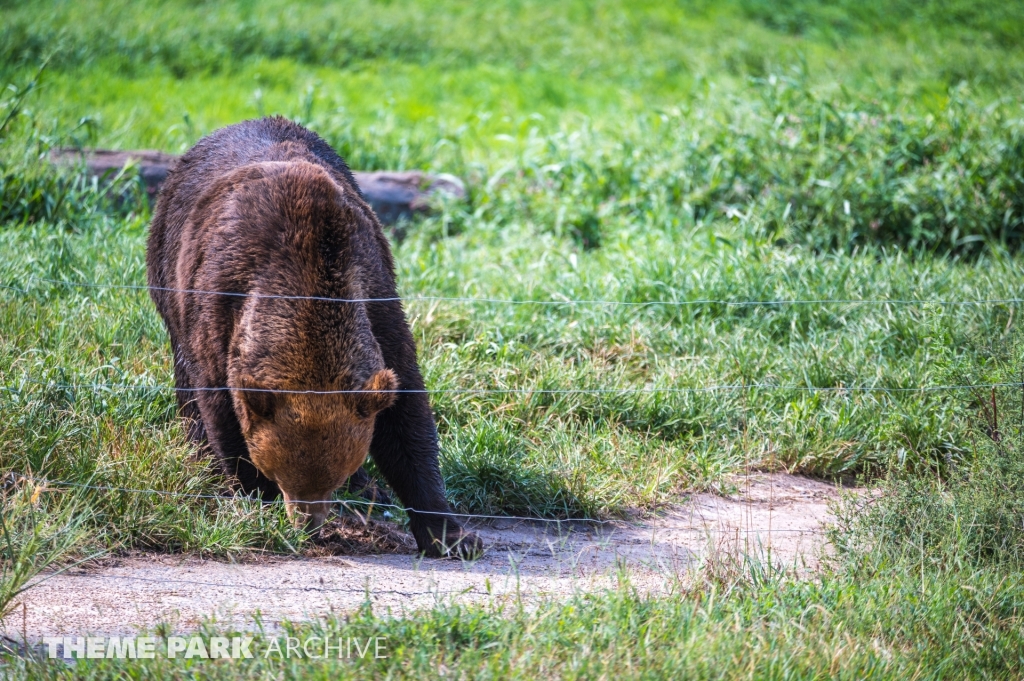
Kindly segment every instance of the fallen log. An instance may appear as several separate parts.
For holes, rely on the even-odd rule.
[[[435,199],[463,200],[467,197],[465,186],[459,178],[446,174],[431,175],[420,171],[352,171],[356,181],[368,202],[384,224],[393,225],[404,219],[428,213]],[[102,180],[111,178],[131,162],[135,164],[150,201],[155,201],[160,188],[177,156],[153,150],[136,150],[122,151],[98,149],[78,149],[60,148],[52,151],[50,155],[52,163],[65,166],[83,163],[88,175]]]

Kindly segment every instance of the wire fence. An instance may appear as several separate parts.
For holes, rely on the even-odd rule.
[[[535,388],[490,388],[424,389],[420,390],[402,389],[374,391],[370,390],[298,390],[223,386],[195,388],[177,388],[173,386],[122,384],[60,384],[32,381],[34,383],[56,389],[82,390],[152,390],[186,392],[213,392],[236,391],[287,394],[304,394],[323,395],[376,393],[411,394],[613,394],[640,393],[694,393],[728,391],[757,390],[821,392],[851,392],[912,393],[1004,388],[1024,388],[1024,382],[1007,382],[901,387],[867,386],[813,386],[786,384],[752,383],[691,387],[652,387],[539,389]],[[0,386],[0,390],[17,392],[20,388],[9,386]]]
[[[452,596],[467,593],[467,589],[432,589],[415,591],[380,588],[331,587],[319,585],[289,586],[270,586],[239,582],[218,582],[203,580],[180,579],[168,577],[152,578],[132,575],[100,574],[84,572],[65,572],[62,576],[99,581],[110,580],[121,582],[138,582],[164,585],[173,584],[225,589],[265,592],[295,592],[342,593],[360,594],[365,596],[378,595],[396,595],[410,598],[420,596]],[[36,583],[46,581],[45,577]]]
[[[481,514],[466,512],[448,512],[424,510],[411,507],[362,499],[332,499],[311,501],[295,500],[291,503],[314,504],[323,504],[351,510],[351,506],[362,506],[371,510],[376,509],[431,516],[439,516],[470,520],[525,522],[569,527],[591,525],[625,527],[630,525],[629,521],[622,519],[605,519],[586,517],[550,518],[538,516],[501,515]],[[32,477],[12,470],[8,475],[31,484],[39,485],[43,489],[55,487],[77,488],[97,491],[162,496],[181,499],[212,500],[225,502],[256,503],[263,505],[281,505],[287,502],[281,499],[262,500],[254,497],[235,494],[205,494],[149,489],[129,488]],[[736,531],[743,533],[763,533],[785,532],[810,533],[818,530],[782,528],[755,529],[743,528],[724,530],[730,533]],[[703,528],[692,528],[696,531]]]
[[[414,394],[579,394],[668,393],[694,393],[749,390],[904,393],[1020,387],[1022,382],[921,386],[840,385],[836,386],[821,386],[759,382],[700,386],[649,386],[614,388],[547,388],[513,387],[421,389],[400,389],[380,391],[352,389],[336,390],[291,389],[232,386],[183,387],[162,385],[118,383],[60,383],[26,378],[21,382],[45,386],[52,389],[106,391],[153,390],[199,393],[239,390],[268,393],[321,395],[375,393]],[[374,298],[343,298],[187,289],[142,285],[77,282],[30,276],[30,280],[60,286],[81,288],[150,291],[154,290],[189,294],[272,299],[305,300],[339,303],[361,303],[415,301],[524,305],[563,306],[589,305],[600,306],[683,306],[706,305],[740,306],[912,305],[961,306],[1003,305],[1024,303],[1023,297],[963,300],[931,299],[796,299],[750,300],[713,299],[637,301],[557,299],[535,300],[504,299],[483,297],[458,297],[426,296]],[[0,386],[0,392],[21,392],[23,388],[17,385]],[[4,288],[27,294],[29,290],[9,285],[0,285]]]
[[[873,385],[825,386],[755,382],[694,386],[640,386],[616,388],[544,388],[516,387],[400,389],[386,391],[285,389],[232,386],[212,386],[181,388],[167,385],[119,383],[63,383],[23,377],[16,385],[0,386],[0,390],[10,394],[26,393],[28,386],[77,391],[182,391],[191,393],[239,390],[254,392],[327,395],[384,392],[403,394],[452,394],[579,395],[653,393],[677,394],[735,391],[782,391],[836,393],[877,393],[900,394],[966,390],[1024,389],[1024,381],[944,385],[892,386]],[[145,285],[78,282],[31,276],[27,281],[69,288],[167,292],[191,295],[241,297],[353,304],[408,302],[448,302],[461,304],[617,307],[633,308],[707,306],[740,307],[830,306],[933,306],[944,307],[1017,305],[1024,303],[1024,298],[1015,297],[965,300],[868,298],[735,300],[731,299],[656,300],[638,301],[590,299],[525,299],[459,296],[419,296],[372,298],[345,298],[152,287]],[[612,531],[639,525],[622,519],[579,517],[558,518],[431,511],[401,505],[358,499],[335,499],[324,503],[353,512],[365,521],[374,509],[408,514],[433,515],[480,522],[510,521],[573,529],[581,526],[610,527]],[[107,494],[127,494],[234,503],[283,504],[284,499],[263,500],[237,494],[201,494],[167,490],[132,488],[42,478],[12,471],[10,475],[44,489],[59,488],[87,490]],[[85,579],[100,579],[264,591],[370,593],[369,587],[364,589],[317,586],[268,586],[246,583],[85,573],[68,575]],[[673,530],[703,534],[770,536],[774,534],[821,535],[825,528],[760,527],[717,527],[705,521],[694,526]],[[416,591],[373,588],[372,593],[407,597],[466,593],[466,589]],[[0,288],[31,296],[29,288],[0,283]],[[655,515],[652,532],[658,531]],[[352,507],[364,508],[365,516]],[[646,530],[650,522],[640,524]]]
[[[326,390],[264,388],[248,386],[209,386],[184,388],[166,385],[118,383],[59,383],[25,377],[16,385],[2,385],[0,390],[9,393],[23,393],[27,384],[51,389],[77,391],[172,391],[189,393],[239,391],[268,393],[325,395],[373,393],[418,394],[461,394],[576,395],[654,393],[675,394],[762,390],[788,392],[861,393],[885,393],[890,394],[1007,388],[1024,388],[1024,382],[1001,382],[970,384],[903,386],[859,385],[820,386],[758,382],[695,386],[636,386],[616,388],[548,388],[518,387],[405,389],[379,391],[356,389]],[[681,306],[704,305],[748,306],[825,305],[913,305],[968,306],[1017,304],[1024,303],[1024,298],[1004,298],[961,300],[926,299],[793,299],[747,300],[714,299],[641,301],[550,299],[545,300],[434,296],[373,298],[339,298],[315,296],[285,295],[156,287],[145,285],[78,282],[31,276],[28,280],[52,285],[76,288],[145,291],[155,290],[186,294],[352,303],[394,302],[399,300],[416,301],[559,306],[591,305],[596,306]],[[394,505],[348,500],[342,504],[364,504],[403,512],[486,520],[508,520],[563,523],[569,521],[601,524],[617,521],[589,518],[557,519],[536,517],[483,515],[464,513],[444,513]],[[239,498],[220,495],[200,495],[158,490],[135,489],[92,485],[67,481],[49,481],[45,484],[125,493],[150,494],[199,499],[223,499]],[[3,288],[26,294],[31,293],[28,289],[2,284]]]
[[[33,588],[55,577],[101,582],[154,584],[167,588],[171,586],[198,587],[202,589],[204,602],[211,597],[210,588],[270,593],[359,594],[366,600],[383,596],[398,596],[408,599],[423,597],[440,598],[474,595],[500,595],[503,591],[521,598],[519,564],[538,545],[556,561],[578,562],[579,546],[571,543],[572,533],[581,526],[612,526],[604,536],[610,546],[615,533],[637,528],[636,524],[620,520],[581,518],[556,519],[543,517],[424,511],[399,505],[354,499],[324,501],[350,511],[352,505],[373,508],[451,517],[462,520],[513,521],[554,525],[558,531],[554,538],[546,532],[527,546],[518,546],[520,557],[512,560],[511,571],[505,578],[515,577],[515,590],[493,589],[489,579],[483,584],[470,583],[460,588],[442,589],[437,585],[421,590],[398,589],[373,585],[368,578],[363,588],[326,586],[321,576],[319,583],[292,586],[255,584],[237,580],[229,582],[182,578],[165,575],[155,577],[92,571],[73,572],[63,569],[36,578],[25,588]],[[58,487],[83,489],[111,493],[125,493],[166,496],[181,499],[210,500],[268,505],[285,503],[282,499],[264,501],[247,496],[186,493],[164,490],[140,489],[43,479],[12,471],[3,477],[7,485],[14,478],[45,491]],[[827,531],[822,527],[797,528],[765,527],[760,528],[716,526],[701,517],[696,526],[672,529],[676,533],[689,533],[700,538],[753,536],[758,555],[767,550],[767,555],[756,559],[771,558],[771,536],[780,534],[815,537]],[[672,546],[661,553],[653,552],[645,563],[662,565],[669,558],[673,564],[672,572],[664,574],[667,580],[678,579],[677,552],[681,547]],[[252,552],[262,555],[295,558],[300,553],[261,549]],[[244,578],[255,576],[236,565],[232,570]],[[365,526],[368,515],[356,514]],[[118,587],[118,597],[123,600],[128,596]],[[618,549],[613,546],[618,567],[619,563]],[[692,562],[692,554],[686,554],[686,564]],[[515,549],[505,546],[505,550],[515,553]],[[563,526],[568,526],[569,532],[562,532]],[[647,530],[648,521],[640,529]],[[66,581],[60,589],[67,589]],[[177,573],[165,567],[165,571]]]
[[[147,291],[158,291],[198,295],[343,303],[420,302],[449,302],[475,304],[508,305],[645,307],[656,306],[676,307],[695,306],[726,306],[745,307],[772,306],[890,305],[911,306],[921,305],[954,306],[1016,305],[1024,303],[1024,298],[1018,297],[956,300],[946,299],[837,298],[740,300],[706,298],[687,300],[664,300],[633,301],[590,299],[523,299],[461,296],[411,296],[375,298],[343,298],[322,296],[290,295],[172,288],[135,284],[118,284],[68,281],[32,276],[28,280],[71,288]],[[5,284],[0,287],[29,295],[31,290]]]
[[[538,388],[524,387],[408,389],[369,390],[365,389],[323,390],[264,388],[249,386],[225,386],[181,387],[157,384],[101,383],[62,383],[26,378],[17,385],[0,385],[0,391],[11,393],[26,392],[25,385],[34,385],[53,390],[80,391],[151,391],[185,393],[225,392],[232,391],[281,394],[324,395],[367,394],[470,394],[573,395],[616,394],[701,393],[755,390],[801,392],[920,393],[983,389],[1024,388],[1024,381],[906,386],[884,386],[852,385],[820,386],[755,382],[698,386],[648,386],[612,388]]]

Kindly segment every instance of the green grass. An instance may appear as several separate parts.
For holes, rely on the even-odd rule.
[[[453,501],[466,510],[490,513],[615,514],[632,505],[655,504],[674,492],[717,484],[724,473],[749,465],[780,466],[825,475],[938,468],[964,451],[963,418],[957,414],[955,393],[834,391],[842,386],[902,389],[945,384],[936,371],[936,348],[960,346],[968,336],[1002,334],[1013,325],[1013,305],[960,306],[851,304],[733,307],[714,304],[645,307],[496,305],[409,301],[409,309],[429,387],[438,390],[476,388],[549,389],[622,389],[605,394],[437,394],[433,400],[442,436],[442,450]],[[32,383],[170,385],[171,375],[164,333],[144,291],[73,289],[36,279],[140,284],[143,280],[144,219],[124,221],[102,217],[80,234],[40,225],[5,231],[0,245],[20,258],[6,267],[2,280],[28,289],[2,293],[4,383],[21,389],[3,402],[7,465],[63,479],[97,476],[106,483],[129,487],[131,476],[144,475],[150,485],[171,484],[181,465],[160,456],[160,448],[184,449],[169,392],[46,388]],[[442,241],[413,235],[397,249],[405,296],[421,295],[485,295],[512,299],[705,300],[912,299],[922,296],[950,300],[1013,298],[1020,271],[1015,259],[995,254],[965,263],[882,254],[819,256],[802,260],[761,240],[730,233],[728,240],[703,229],[672,236],[660,233],[618,239],[577,255],[575,268],[556,238],[509,227],[499,232],[471,229]],[[686,393],[630,392],[630,388],[694,388],[745,383],[767,387]],[[118,465],[119,439],[127,437],[130,471]],[[504,499],[485,489],[490,485],[519,490]],[[155,478],[154,461],[171,467],[166,478]],[[657,255],[638,259],[637,249]]]
[[[0,285],[0,336],[0,470],[29,474],[3,502],[7,518],[41,480],[211,495],[225,488],[207,462],[193,460],[174,412],[170,366],[166,335],[145,291],[71,287],[46,280],[142,285],[148,209],[130,172],[112,190],[44,161],[55,145],[145,147],[179,152],[218,126],[265,113],[287,114],[322,133],[356,168],[415,168],[459,174],[469,183],[470,200],[407,226],[394,256],[430,388],[599,389],[604,393],[439,393],[432,398],[441,435],[443,473],[453,505],[467,512],[614,517],[654,508],[684,492],[725,487],[731,474],[752,467],[886,481],[884,504],[846,509],[832,566],[808,582],[756,566],[667,598],[651,599],[623,590],[529,610],[447,609],[404,620],[367,613],[317,626],[390,636],[406,647],[389,661],[344,670],[370,676],[440,675],[441,665],[469,676],[642,675],[824,677],[841,670],[851,676],[1010,676],[1019,664],[1020,551],[1018,435],[1004,420],[1021,407],[1017,390],[996,391],[1003,426],[985,421],[988,395],[965,389],[916,392],[907,388],[1017,381],[1020,304],[850,303],[857,300],[961,301],[1017,299],[1024,270],[1024,58],[1021,9],[1012,3],[677,3],[393,3],[1,3],[0,77],[14,86],[0,97],[0,221]],[[49,485],[32,504],[44,529],[79,518],[82,538],[68,557],[135,548],[229,556],[242,551],[300,551],[304,540],[278,509],[214,498],[184,505],[173,498]],[[547,306],[416,300],[430,296],[679,303],[643,306]],[[69,673],[102,677],[119,673],[106,663],[88,663]],[[252,673],[298,675],[311,667],[261,664]],[[831,300],[829,304],[727,305],[722,301]],[[202,672],[230,677],[242,668],[211,665]],[[131,384],[136,389],[90,389],[90,384]],[[151,676],[192,673],[169,665]]]
[[[490,155],[496,134],[517,136],[535,126],[546,133],[579,115],[604,123],[687,102],[704,92],[745,94],[747,79],[801,68],[816,88],[910,97],[941,107],[949,88],[965,80],[996,97],[1020,86],[1023,60],[1019,45],[992,40],[1024,25],[1020,12],[990,4],[955,15],[933,8],[919,21],[902,26],[910,11],[885,11],[886,3],[854,3],[830,14],[850,17],[851,7],[865,16],[840,33],[829,28],[829,16],[811,18],[808,25],[832,32],[823,38],[793,37],[747,17],[765,18],[765,8],[753,3],[508,2],[483,5],[468,2],[420,3],[412,1],[331,3],[167,2],[145,4],[97,1],[21,4],[5,9],[0,60],[14,74],[34,70],[41,59],[51,55],[53,67],[37,106],[70,128],[84,118],[95,122],[97,143],[121,146],[155,146],[180,152],[204,132],[247,116],[278,112],[305,119],[334,113],[364,128],[383,115],[396,123],[391,143],[406,137],[432,142],[465,131],[462,141],[476,159]],[[433,156],[429,149],[410,161],[430,165]],[[809,9],[801,3],[786,3],[795,14]]]
[[[710,555],[690,580],[678,584],[671,596],[645,597],[622,576],[617,589],[538,604],[513,603],[500,606],[442,606],[405,618],[374,610],[369,601],[358,613],[284,626],[284,631],[265,630],[257,617],[253,660],[170,660],[160,655],[153,661],[80,660],[73,666],[42,660],[12,660],[11,671],[32,678],[104,679],[142,676],[148,678],[448,678],[658,678],[875,679],[1016,678],[1024,662],[1020,621],[1024,603],[1021,563],[1024,534],[1019,523],[1024,424],[1016,418],[1005,420],[995,440],[978,427],[974,457],[945,482],[917,478],[890,482],[877,498],[850,497],[839,508],[833,555],[812,578],[799,577],[757,561]],[[311,659],[295,653],[285,658],[286,636],[305,642],[315,636],[313,652],[325,637],[359,640],[382,636],[387,654],[339,660]],[[994,369],[974,366],[983,373],[1003,374],[1021,359],[1015,349]],[[230,635],[233,630],[211,621],[200,630],[203,637]],[[1000,408],[1020,408],[1019,398],[1006,396]]]
[[[276,653],[262,657],[270,648],[269,635],[254,642],[255,659],[238,661],[177,660],[131,661],[84,660],[71,671],[59,664],[16,664],[15,669],[31,678],[107,679],[129,674],[165,678],[338,678],[491,678],[639,678],[876,679],[1011,678],[1020,665],[1020,578],[985,572],[972,575],[968,583],[946,576],[917,579],[846,574],[830,575],[815,585],[770,578],[753,587],[716,588],[659,599],[646,599],[624,586],[619,591],[526,609],[512,606],[495,611],[477,607],[438,608],[411,618],[391,618],[366,610],[346,618],[296,626],[285,633],[302,641],[309,637],[386,638],[388,659],[341,660],[279,659]],[[224,627],[210,627],[206,635],[224,635]]]

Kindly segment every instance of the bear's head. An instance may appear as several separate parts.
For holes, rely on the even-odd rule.
[[[228,355],[227,377],[235,411],[253,464],[282,489],[289,515],[297,523],[316,530],[327,517],[332,493],[362,464],[368,454],[377,413],[394,403],[399,385],[395,374],[387,368],[367,315],[364,286],[371,280],[365,272],[375,264],[365,261],[366,241],[376,233],[371,214],[320,167],[306,162],[267,162],[247,167],[247,178],[220,220],[230,259],[222,269],[235,273],[233,282],[211,284],[220,288],[245,287],[250,296],[212,302],[218,306],[237,305]],[[245,249],[234,245],[244,237]]]
[[[365,462],[373,434],[376,414],[394,403],[399,382],[391,369],[382,369],[373,374],[350,392],[272,392],[259,389],[233,391],[234,405],[253,464],[265,475],[276,483],[282,491],[289,517],[298,525],[314,531],[324,523],[331,508],[331,495]],[[255,381],[243,379],[242,385],[255,387]],[[335,385],[325,389],[338,389]]]

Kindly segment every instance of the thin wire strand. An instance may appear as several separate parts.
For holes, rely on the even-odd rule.
[[[310,502],[300,500],[293,503],[307,503],[337,505],[344,507],[359,505],[372,508],[391,509],[414,514],[488,520],[538,522],[561,525],[574,523],[599,525],[622,524],[623,520],[585,518],[567,518],[563,519],[526,516],[495,515],[433,511],[425,511],[393,504],[387,504],[364,500],[319,500]],[[251,502],[266,505],[277,505],[285,503],[283,499],[265,501],[251,497],[235,495],[231,496],[189,493],[147,489],[126,488],[58,480],[38,480],[20,473],[12,472],[17,478],[33,484],[41,484],[44,490],[49,486],[77,488],[108,492],[118,492],[164,496],[175,498],[204,499],[234,502]],[[680,528],[696,532],[712,531],[727,533],[775,533],[780,532],[813,533],[822,531],[818,529],[801,529],[781,528],[765,530],[742,528],[705,528]]]
[[[307,394],[318,395],[387,393],[392,394],[511,394],[540,395],[662,393],[702,393],[724,391],[755,390],[825,392],[916,393],[975,389],[1012,388],[1024,387],[1024,382],[1008,382],[901,387],[867,386],[814,386],[762,383],[727,384],[689,387],[568,388],[560,389],[508,388],[405,389],[383,390],[315,390],[279,389],[227,386],[188,388],[160,385],[99,383],[89,384],[64,384],[25,379],[24,383],[55,389],[78,391],[82,390],[103,391],[151,390],[185,392],[220,392],[236,390],[240,391],[279,394]],[[26,388],[8,385],[0,386],[0,390],[12,393],[22,393]]]
[[[182,580],[135,577],[130,574],[97,574],[86,572],[67,572],[61,577],[70,577],[91,580],[116,580],[134,582],[147,582],[159,584],[189,584],[201,587],[217,587],[225,589],[251,589],[255,591],[313,591],[327,593],[343,593],[366,594],[369,590],[363,589],[328,587],[260,587],[253,584],[235,584],[220,582],[203,582],[196,580]],[[422,596],[447,595],[467,593],[467,589],[451,589],[432,591],[400,591],[393,589],[369,589],[370,595],[383,594],[394,594],[400,596]],[[40,582],[28,586],[30,589]]]
[[[292,503],[301,503],[349,506],[358,505],[374,508],[394,510],[415,514],[490,520],[510,520],[555,523],[610,524],[618,522],[614,520],[586,518],[568,518],[564,519],[501,515],[490,515],[450,512],[419,510],[415,508],[363,500],[332,500],[309,501],[297,500]],[[164,496],[176,498],[206,499],[236,502],[252,502],[267,505],[278,505],[286,503],[283,499],[277,499],[265,501],[253,497],[186,493],[161,490],[127,488],[79,483],[68,481],[44,479],[40,481],[44,488],[48,486],[70,487],[109,492],[120,492]],[[21,479],[32,482],[36,480],[19,473],[13,473]]]
[[[9,285],[0,284],[0,288],[5,289],[12,290],[24,294],[28,294],[29,290]]]
[[[260,586],[242,583],[228,583],[166,578],[150,578],[127,575],[118,575],[82,573],[69,573],[63,575],[69,577],[104,580],[105,579],[127,581],[135,581],[152,583],[185,584],[200,586],[239,589],[249,589],[264,592],[283,591],[355,593],[366,594],[368,590],[364,588],[344,588],[309,586],[305,587],[269,586]],[[369,589],[370,595],[383,594],[392,594],[410,597],[416,596],[439,595],[452,595],[466,593],[467,589],[455,590],[404,591],[389,589]],[[292,555],[294,554],[273,554],[275,555]]]
[[[286,295],[170,288],[141,285],[76,282],[37,277],[33,275],[28,279],[51,284],[79,288],[159,291],[200,295],[217,295],[221,296],[348,303],[395,302],[399,301],[450,302],[493,304],[559,306],[591,305],[596,306],[625,306],[629,307],[718,305],[727,306],[844,305],[923,305],[956,306],[1018,304],[1024,303],[1024,298],[1009,298],[954,300],[905,299],[793,299],[747,300],[707,299],[686,300],[626,301],[591,299],[540,300],[534,299],[519,300],[484,297],[461,297],[423,296],[372,298],[342,298],[315,296]],[[30,292],[14,286],[5,285],[1,287],[24,293]]]

